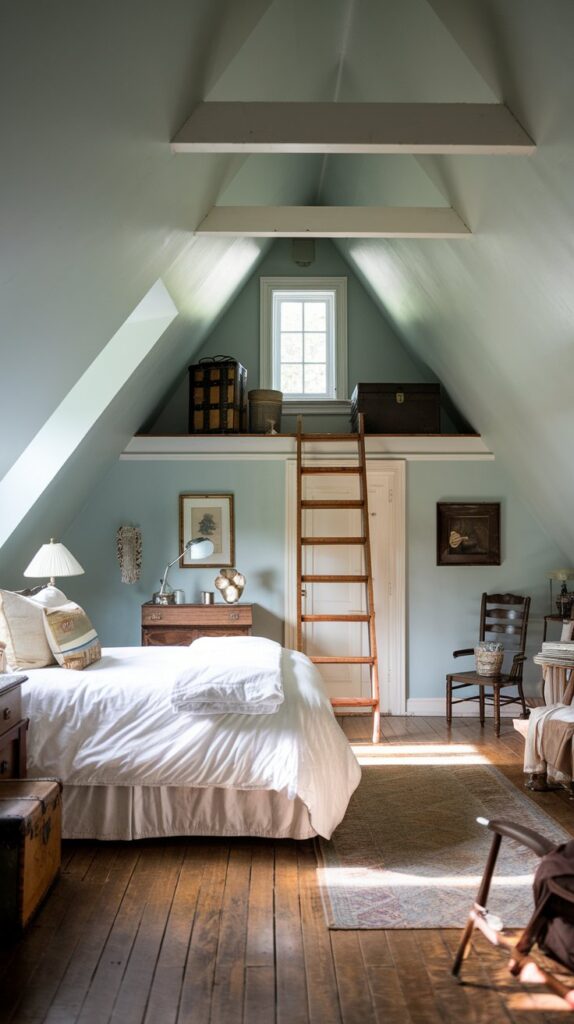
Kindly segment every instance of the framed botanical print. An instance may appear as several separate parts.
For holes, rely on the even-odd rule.
[[[437,507],[437,566],[454,565],[501,565],[500,542],[500,503],[470,503],[438,502]]]
[[[235,563],[233,494],[180,494],[179,499],[179,534],[180,550],[184,549],[189,540],[200,538],[210,539],[214,546],[214,552],[206,558],[199,560],[192,560],[186,551],[180,563],[183,568],[203,568],[207,566],[231,566]]]

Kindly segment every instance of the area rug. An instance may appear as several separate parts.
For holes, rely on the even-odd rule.
[[[540,832],[559,843],[571,838],[565,830],[491,765],[428,766],[403,764],[363,768],[363,777],[343,821],[330,841],[320,840],[318,876],[329,928],[342,929],[458,928],[464,924],[477,891],[493,833],[476,823],[476,817],[509,819]],[[502,843],[488,908],[501,917],[506,927],[524,926],[532,910],[532,875],[537,862],[536,856],[506,838]]]

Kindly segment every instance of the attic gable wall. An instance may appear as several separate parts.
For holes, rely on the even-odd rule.
[[[348,364],[349,396],[358,381],[401,381],[405,382],[434,381],[435,375],[409,353],[378,306],[365,291],[357,277],[330,240],[315,240],[315,261],[309,267],[301,268],[292,260],[290,239],[276,240],[227,310],[210,332],[194,359],[224,354],[239,360],[247,369],[248,388],[260,388],[259,371],[260,328],[260,277],[310,277],[347,276],[348,324]],[[185,373],[173,393],[169,395],[157,420],[145,431],[154,434],[186,433],[188,421],[188,381]],[[350,430],[349,415],[345,410],[340,422],[324,423],[319,427],[309,420],[309,429]],[[294,428],[294,424],[284,421],[284,432]]]
[[[434,0],[433,6],[492,87],[506,101],[539,146],[530,158],[408,158],[458,212],[475,234],[470,243],[344,240],[336,245],[378,301],[412,351],[432,368],[532,505],[536,515],[559,544],[568,565],[574,556],[574,480],[571,436],[574,362],[574,193],[570,185],[574,174],[574,127],[572,123],[574,11],[570,4],[557,1],[542,5],[513,2],[464,3]],[[343,170],[340,157],[329,161],[321,201],[334,204],[352,201],[363,204],[389,201],[388,158],[356,158]],[[359,99],[359,93],[350,85],[344,99]],[[393,167],[390,172],[395,194],[401,189]]]

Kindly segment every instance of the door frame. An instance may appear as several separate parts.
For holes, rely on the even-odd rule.
[[[384,657],[378,649],[379,682],[382,699],[381,704],[382,714],[405,715],[406,709],[406,465],[403,460],[367,460],[367,489],[380,485],[386,476],[389,486],[388,537],[394,556],[390,561],[390,575],[387,580],[388,598],[387,614],[382,616],[389,640]],[[295,461],[288,460],[285,470],[285,647],[294,647],[296,642],[296,582],[297,510],[296,505],[297,483],[297,466]],[[356,464],[352,459],[337,459],[337,465]],[[377,577],[378,567],[373,564],[373,576]]]

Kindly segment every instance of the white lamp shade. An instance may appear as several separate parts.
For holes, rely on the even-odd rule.
[[[84,569],[66,547],[61,543],[52,540],[40,548],[24,572],[24,576],[37,578],[48,577],[52,578],[78,575],[84,573]]]
[[[564,568],[550,571],[546,573],[547,578],[552,580],[553,579],[563,581],[574,578],[574,569]]]
[[[189,556],[192,560],[197,560],[209,557],[214,551],[214,545],[211,539],[200,537],[189,541],[186,546],[188,550]]]

